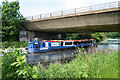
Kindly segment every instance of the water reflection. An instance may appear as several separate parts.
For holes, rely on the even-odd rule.
[[[99,44],[98,47],[99,48],[103,47],[105,49],[109,49],[113,50],[118,51],[120,44],[120,39],[105,39],[105,40],[99,43],[97,44]]]

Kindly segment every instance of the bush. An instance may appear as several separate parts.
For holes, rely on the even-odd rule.
[[[38,70],[38,68],[40,72],[40,68],[39,66],[34,66],[32,67],[28,65],[30,64],[27,64],[26,56],[23,52],[22,54],[22,50],[18,49],[13,49],[15,50],[9,49],[9,52],[5,53],[6,52],[1,52],[0,54],[5,56],[2,56],[2,62],[0,62],[1,65],[2,63],[2,79],[4,80],[8,79],[11,80],[15,79],[28,78],[30,79],[37,78],[37,74],[38,74],[36,70]]]
[[[2,42],[2,47],[7,48],[9,47],[14,48],[23,48],[27,46],[27,42],[9,42],[5,41],[7,42]]]
[[[5,55],[3,56],[2,57],[2,77],[3,79],[10,78],[10,79],[15,78],[17,78],[17,75],[14,73],[17,71],[18,67],[11,66],[11,64],[15,62],[17,57],[19,56],[23,56],[24,54],[23,55],[22,50],[16,50],[18,49],[12,50],[13,49],[9,50],[11,52],[4,53],[6,52],[1,52],[2,55]]]

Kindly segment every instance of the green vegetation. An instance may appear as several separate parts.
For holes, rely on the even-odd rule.
[[[116,51],[115,53],[107,54],[98,53],[85,55],[78,55],[77,58],[75,58],[72,62],[62,65],[61,64],[51,65],[49,69],[45,72],[47,72],[47,76],[51,78],[58,78],[56,77],[63,78],[118,78],[118,54]]]
[[[116,38],[120,39],[120,32],[105,32],[104,35],[106,35],[107,38],[111,38],[115,39]]]
[[[90,33],[76,33],[70,34],[66,34],[66,38],[64,39],[68,40],[66,39],[70,40],[69,39],[76,40],[79,39],[77,40],[82,39],[96,39],[97,42],[99,42],[105,39],[110,38],[114,38],[112,39],[119,38],[120,38],[120,32],[94,32]]]
[[[10,52],[8,53],[3,53],[5,52],[0,53],[4,55],[2,61],[2,78],[4,79],[8,78],[11,79],[16,78],[14,79],[27,78],[31,79],[36,78],[118,78],[118,52],[110,53],[111,54],[105,53],[99,53],[99,52],[92,54],[88,54],[84,53],[82,54],[78,54],[78,56],[70,62],[69,63],[61,64],[56,64],[52,65],[52,64],[47,68],[44,67],[44,69],[41,68],[40,65],[35,66],[31,66],[26,63],[26,58],[24,53],[22,53],[22,50],[14,49],[16,50],[10,50]]]
[[[0,42],[2,42],[2,33],[1,35],[2,31],[2,18],[1,13],[2,15],[2,8],[0,4]],[[0,46],[1,46],[1,45],[0,44]]]
[[[2,77],[2,58],[0,56],[0,80]]]
[[[23,48],[27,46],[27,42],[9,42],[5,41],[7,42],[2,42],[2,49],[4,49],[9,47],[14,48]]]
[[[15,73],[18,70],[18,67],[14,67],[14,66],[10,65],[15,62],[17,57],[19,57],[19,56],[24,56],[25,54],[22,53],[22,50],[17,50],[16,48],[15,50],[10,50],[10,52],[9,53],[3,53],[3,52],[0,53],[5,56],[2,57],[2,79],[9,78],[9,79],[16,78],[18,76]],[[22,54],[21,54],[22,53]]]
[[[9,2],[6,0],[2,2],[2,40],[5,41],[18,41],[19,37],[19,32],[21,28],[22,30],[22,21],[24,21],[24,19],[19,10],[20,9],[19,2],[17,1],[13,2]]]
[[[66,38],[64,39],[68,40],[66,39],[70,40],[69,39],[75,40],[84,39],[96,39],[97,42],[101,42],[99,41],[104,40],[105,36],[104,37],[103,33],[93,32],[95,33],[78,33],[70,34],[66,34]]]
[[[118,78],[118,53],[116,52],[108,54],[109,53],[100,53],[98,52],[94,54],[80,54],[74,59],[69,63],[62,64],[58,64],[52,65],[52,64],[47,68],[41,69],[40,65],[34,66],[29,66],[31,65],[27,64],[26,57],[24,53],[22,53],[22,50],[17,50],[19,49],[12,50],[12,49],[8,51],[10,52],[4,53],[6,52],[0,52],[1,55],[5,55],[1,57],[0,58],[0,78],[1,76],[1,70],[2,72],[2,79],[6,79],[8,78],[9,80],[15,78],[13,79],[27,78],[31,79],[36,78]],[[27,44],[27,42],[17,42],[18,40],[19,37],[18,37],[20,29],[22,29],[22,21],[24,21],[25,20],[21,14],[20,15],[19,7],[20,9],[19,3],[18,1],[12,2],[9,3],[7,0],[2,3],[2,7],[1,6],[0,9],[2,8],[2,29],[3,38],[2,38],[4,42],[2,44],[2,49],[4,49],[10,47],[14,48],[25,47]],[[97,40],[98,42],[105,39],[106,38],[119,38],[120,34],[120,32],[111,32],[101,33],[95,32],[93,33],[83,33],[71,34],[67,34],[65,39],[74,39],[72,40],[79,39],[90,39],[92,38]],[[16,42],[12,42],[12,41],[16,41]],[[1,13],[1,9],[0,11]]]

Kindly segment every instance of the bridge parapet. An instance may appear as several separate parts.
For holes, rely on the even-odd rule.
[[[120,1],[116,2],[114,2],[102,4],[90,6],[77,8],[73,9],[60,11],[56,12],[48,13],[37,15],[26,17],[26,20],[30,20],[41,19],[54,17],[59,16],[63,16],[71,14],[76,14],[86,12],[95,11],[107,9],[113,8],[117,8],[120,7],[120,5],[119,7]]]

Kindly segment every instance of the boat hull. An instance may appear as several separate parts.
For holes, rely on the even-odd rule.
[[[83,47],[83,48],[92,46],[96,46],[97,48],[97,43],[93,44],[86,44],[78,45],[70,46],[66,46],[52,47],[43,49],[39,48],[28,48],[26,49],[29,54],[32,53],[44,53],[54,51],[62,51],[70,49],[74,49],[78,47]]]

